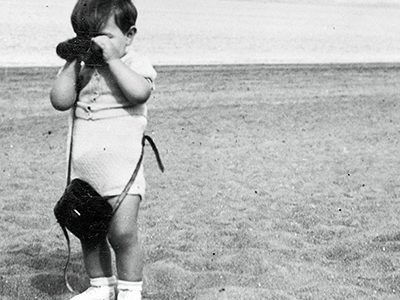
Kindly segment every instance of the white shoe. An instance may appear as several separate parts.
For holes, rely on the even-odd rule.
[[[121,290],[118,293],[118,300],[142,300],[141,292],[139,291]]]
[[[115,300],[115,290],[114,286],[94,286],[90,287],[84,292],[70,299],[71,300]]]

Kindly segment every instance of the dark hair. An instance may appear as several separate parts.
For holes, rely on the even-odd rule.
[[[123,33],[126,33],[131,27],[135,25],[137,17],[137,11],[131,0],[78,0],[71,15],[71,21],[73,29],[78,36],[91,36],[96,35],[107,21],[110,15],[114,13],[116,25],[120,28]]]

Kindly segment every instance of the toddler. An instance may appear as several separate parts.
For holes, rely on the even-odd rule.
[[[101,59],[82,54],[63,57],[67,60],[54,83],[49,96],[54,109],[63,111],[73,108],[74,125],[73,130],[73,146],[71,152],[71,178],[80,178],[91,185],[113,205],[127,183],[140,157],[142,144],[142,139],[147,123],[147,110],[146,103],[154,86],[155,70],[145,58],[127,48],[132,42],[136,33],[135,25],[137,16],[136,8],[130,0],[78,0],[71,15],[71,22],[77,37],[71,43],[79,46],[85,40],[100,51],[92,51],[100,54]],[[145,192],[145,180],[142,166],[127,196],[113,217],[107,238],[95,245],[81,242],[85,267],[90,279],[90,287],[84,292],[72,298],[74,300],[106,300],[110,299],[127,300],[141,299],[143,260],[141,248],[139,243],[137,222],[139,206]],[[117,277],[112,274],[111,249],[115,252]]]

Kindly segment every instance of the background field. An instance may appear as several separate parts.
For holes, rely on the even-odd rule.
[[[145,161],[148,183],[147,197],[141,206],[140,228],[146,259],[144,295],[150,299],[398,299],[400,295],[400,232],[399,228],[400,164],[399,147],[400,129],[399,82],[400,65],[371,65],[285,65],[158,67],[157,90],[149,104],[151,110],[148,131],[157,142],[167,169],[165,174],[159,173],[151,152],[147,151]],[[63,286],[62,271],[66,256],[65,240],[52,214],[52,207],[64,189],[66,131],[67,113],[55,112],[50,106],[47,94],[56,70],[51,68],[22,68],[18,69],[0,69],[0,145],[1,184],[0,189],[0,299],[69,299],[70,295]],[[82,291],[88,282],[83,269],[78,242],[74,238],[71,282]]]
[[[132,47],[151,58],[152,62],[157,65],[260,63],[309,63],[400,62],[399,50],[400,46],[400,2],[396,0],[201,0],[135,0],[139,13],[137,26],[138,31]],[[0,66],[60,66],[64,63],[55,55],[55,48],[58,42],[74,36],[70,22],[70,15],[76,0],[51,1],[47,0],[1,0],[0,21]]]

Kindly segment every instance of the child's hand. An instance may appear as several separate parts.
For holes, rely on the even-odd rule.
[[[114,46],[109,37],[108,37],[104,35],[100,35],[93,38],[91,39],[102,49],[104,61],[108,63],[110,61],[115,59],[119,59],[121,55],[118,51],[118,49]]]

